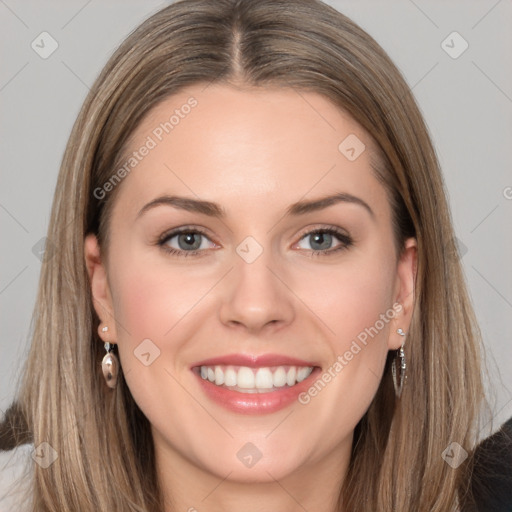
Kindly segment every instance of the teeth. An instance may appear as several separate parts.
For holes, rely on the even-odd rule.
[[[225,385],[228,387],[237,385],[237,374],[233,368],[230,367],[226,369],[225,374]]]
[[[255,386],[260,389],[271,389],[273,386],[273,378],[272,373],[269,368],[259,368],[256,374]]]
[[[298,370],[296,380],[297,378],[297,382],[300,382],[307,378],[310,374],[312,370],[311,368],[303,367]]]
[[[255,379],[254,372],[250,368],[246,367],[241,367],[238,371],[237,379],[237,383],[238,387],[245,389],[251,389],[255,387]]]
[[[215,375],[215,384],[218,385],[222,385],[224,382],[224,373],[218,365],[215,369],[214,373]]]
[[[213,367],[203,366],[200,367],[200,374],[203,379],[208,380],[216,385],[231,388],[241,392],[250,393],[266,392],[270,390],[287,386],[289,387],[301,382],[309,376],[313,370],[313,367],[282,366],[276,367],[265,367],[259,368],[224,366],[217,365]]]
[[[296,367],[292,367],[294,366],[290,367],[287,373],[286,382],[288,386],[292,386],[295,384],[296,380],[296,376],[297,372]]]
[[[282,387],[286,385],[287,379],[287,374],[283,367],[278,367],[276,371],[274,372],[273,377],[273,386],[276,387]]]

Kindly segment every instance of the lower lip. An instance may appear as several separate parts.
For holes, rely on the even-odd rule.
[[[210,399],[218,404],[231,411],[244,414],[264,414],[278,411],[290,405],[295,401],[297,401],[300,394],[308,389],[317,376],[321,372],[321,368],[315,367],[310,375],[303,381],[291,387],[286,387],[267,393],[245,393],[218,386],[203,378],[197,373],[193,372],[199,380],[203,390]]]

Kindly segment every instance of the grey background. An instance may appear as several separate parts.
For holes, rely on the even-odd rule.
[[[423,111],[442,165],[466,276],[486,347],[495,428],[512,415],[512,187],[512,58],[512,2],[508,0],[449,1],[413,0],[371,1],[367,0],[335,1],[327,2],[356,21],[382,45],[404,74]],[[136,25],[167,3],[154,1],[52,1],[0,0],[0,156],[1,160],[0,215],[1,239],[0,292],[0,414],[13,398],[20,367],[28,349],[30,322],[40,271],[40,261],[32,250],[45,235],[59,165],[70,130],[89,87],[113,50]],[[44,30],[50,34],[60,45],[50,57],[42,59],[30,45]],[[469,48],[455,60],[446,53],[441,44],[455,30],[469,43]],[[447,43],[459,49],[459,42]]]

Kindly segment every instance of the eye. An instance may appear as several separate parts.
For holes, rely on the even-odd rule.
[[[301,241],[309,238],[312,249],[312,256],[324,255],[326,256],[339,251],[347,249],[354,243],[350,236],[335,228],[330,227],[328,228],[320,228],[306,233],[301,239]],[[336,238],[341,243],[336,247],[331,249],[331,246]]]
[[[183,256],[196,255],[204,250],[209,248],[208,244],[204,244],[205,239],[209,240],[206,234],[202,231],[196,228],[190,229],[192,228],[180,228],[164,234],[158,241],[158,245],[162,247],[162,249],[171,254],[179,256]]]
[[[209,238],[206,233],[197,228],[182,227],[163,234],[156,243],[167,253],[181,257],[194,256],[205,252],[210,246],[206,242],[208,239],[214,247],[215,245]],[[313,257],[321,255],[327,256],[342,250],[348,249],[353,243],[352,238],[342,231],[331,227],[326,228],[319,228],[309,232],[302,236],[300,240],[304,240],[310,237],[312,249],[310,249]],[[340,242],[336,247],[330,248],[336,239]]]

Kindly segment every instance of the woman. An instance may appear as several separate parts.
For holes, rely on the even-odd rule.
[[[59,175],[48,237],[59,250],[43,264],[33,341],[20,394],[3,427],[15,444],[30,440],[35,446],[34,480],[27,494],[28,510],[305,510],[326,511],[456,511],[467,498],[471,456],[483,397],[479,353],[479,335],[458,259],[453,256],[453,230],[437,159],[416,102],[396,67],[372,38],[342,14],[316,0],[271,1],[183,0],[161,10],[136,29],[112,56],[92,88],[73,128]]]

